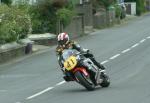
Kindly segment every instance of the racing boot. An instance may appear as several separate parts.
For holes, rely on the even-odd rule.
[[[96,61],[94,57],[92,58],[91,59],[96,66],[102,71],[100,72],[105,74],[105,67],[103,65]]]
[[[74,81],[74,80],[69,72],[65,72],[65,76],[63,77],[66,82],[73,81]]]

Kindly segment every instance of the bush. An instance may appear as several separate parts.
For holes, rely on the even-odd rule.
[[[12,0],[1,0],[1,2],[7,5],[11,5],[12,4]]]
[[[105,9],[108,10],[110,6],[115,4],[116,2],[116,0],[96,0],[97,2],[98,3],[103,6],[104,6]],[[96,3],[96,2],[95,1],[95,3]]]
[[[32,27],[32,31],[33,29],[32,33],[43,33],[48,32],[52,31],[50,32],[55,33],[56,31],[56,23],[57,21],[56,10],[53,6],[51,1],[49,0],[44,0],[37,4],[32,6],[29,11],[29,13],[31,17]]]
[[[19,39],[21,39],[27,37],[27,36],[29,29],[30,20],[28,15],[25,14],[25,12],[15,7],[9,7],[5,5],[1,5],[0,8],[0,20],[1,18],[0,27],[0,43],[6,43],[16,41]]]
[[[113,6],[115,7],[115,14],[116,18],[120,18],[121,16],[121,6],[117,5]]]
[[[145,0],[136,0],[137,10],[136,8],[137,15],[141,15],[144,11],[145,13],[144,1]]]

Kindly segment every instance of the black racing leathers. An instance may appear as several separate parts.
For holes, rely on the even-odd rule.
[[[57,46],[56,51],[58,58],[58,62],[60,66],[62,69],[62,70],[64,73],[65,75],[65,72],[63,68],[64,67],[62,61],[62,51],[65,49],[69,49],[70,48],[75,49],[80,52],[83,53],[85,54],[83,55],[87,58],[90,58],[96,66],[103,70],[105,69],[105,67],[96,61],[92,53],[90,53],[88,49],[85,49],[80,46],[80,45],[73,41],[69,41],[65,46],[59,45]]]

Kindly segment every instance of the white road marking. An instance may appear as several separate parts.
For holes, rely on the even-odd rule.
[[[110,61],[106,60],[102,62],[100,63],[102,64],[104,64]]]
[[[134,48],[138,46],[140,44],[138,43],[137,43],[130,48]]]
[[[147,39],[150,39],[150,36],[148,36]]]
[[[142,43],[147,39],[144,39],[139,42]]]
[[[62,85],[62,84],[66,83],[66,81],[62,81],[62,82],[56,84],[56,86]]]
[[[29,100],[38,96],[44,93],[49,91],[55,87],[48,87],[48,88],[42,91],[31,96],[25,99]]]
[[[114,59],[118,57],[119,56],[121,55],[119,54],[117,54],[115,55],[109,59]]]
[[[127,49],[122,51],[122,53],[125,53],[131,50],[130,48]]]

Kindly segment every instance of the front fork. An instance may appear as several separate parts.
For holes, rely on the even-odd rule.
[[[84,65],[88,67],[88,69],[94,73],[95,74],[93,78],[94,78],[94,84],[97,85],[103,82],[102,78],[101,80],[101,75],[103,70],[99,69],[92,61],[91,59],[87,59],[83,61]]]
[[[103,82],[103,78],[102,80],[101,76],[103,72],[103,70],[98,69],[98,71],[95,76],[95,77],[97,84],[101,84]]]
[[[95,80],[97,85],[103,82],[103,79],[101,79],[101,76],[103,72],[104,71],[100,69],[93,64],[92,65],[96,74],[95,75]]]

